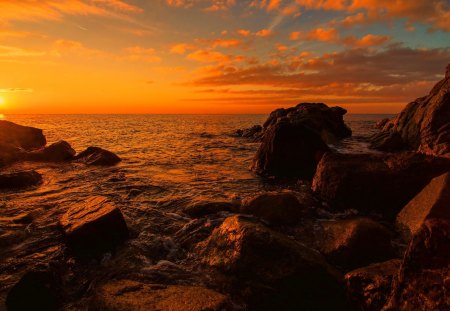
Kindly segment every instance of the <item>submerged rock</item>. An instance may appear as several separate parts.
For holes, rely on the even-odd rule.
[[[75,156],[76,152],[70,145],[70,144],[65,141],[60,141],[46,147],[42,149],[27,153],[25,159],[30,161],[49,162],[56,162],[69,161]]]
[[[438,158],[409,152],[390,155],[350,154],[337,154],[329,153],[324,156],[318,166],[312,185],[313,190],[323,199],[338,209],[355,209],[366,213],[373,212],[379,213],[389,218],[394,218],[401,209],[434,178],[450,170],[450,160],[445,158]]]
[[[0,174],[0,189],[18,189],[30,187],[39,185],[42,181],[42,175],[34,171],[20,171],[18,172],[8,173],[4,174]]]
[[[74,157],[74,160],[84,163],[88,165],[99,166],[110,166],[115,165],[122,160],[115,154],[107,150],[103,149],[99,147],[89,147],[85,150]]]
[[[110,250],[128,238],[129,234],[127,226],[123,216],[119,208],[115,206],[104,197],[92,197],[82,204],[69,209],[60,219],[60,223],[68,246],[78,255],[82,257],[94,256]]]
[[[198,250],[204,264],[218,269],[227,274],[232,274],[237,278],[235,290],[244,296],[250,310],[271,310],[278,309],[287,310],[294,309],[308,310],[345,309],[345,300],[340,275],[328,265],[319,253],[287,237],[268,228],[251,218],[242,216],[233,216],[226,219],[220,227],[215,229],[207,240],[198,244]]]
[[[393,277],[399,269],[401,263],[401,259],[393,259],[388,261],[374,264],[354,270],[346,274],[345,278],[347,289],[347,294],[354,310],[367,311],[380,311],[384,305],[391,291],[391,284]]]
[[[449,282],[450,272],[449,262],[450,254],[450,221],[447,219],[429,219],[424,222],[419,231],[415,234],[410,243],[406,252],[398,274],[394,278],[392,288],[388,302],[382,310],[449,310],[450,306],[449,295],[450,286]]]
[[[152,311],[168,310],[175,311],[211,311],[234,310],[227,297],[215,291],[199,286],[175,285],[147,284],[130,280],[120,280],[107,283],[100,287],[96,292],[89,309],[90,310],[129,311],[145,310]]]

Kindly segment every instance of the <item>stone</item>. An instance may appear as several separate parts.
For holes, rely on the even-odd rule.
[[[76,152],[70,145],[70,144],[65,141],[60,141],[53,144],[42,149],[30,152],[26,155],[25,159],[30,161],[47,162],[58,162],[69,161],[75,156]]]
[[[0,190],[6,190],[21,189],[39,185],[42,181],[42,175],[32,170],[30,171],[22,171],[14,172],[10,173],[0,174]]]
[[[388,261],[377,263],[348,272],[345,276],[345,280],[347,289],[347,294],[354,310],[369,311],[379,311],[384,306],[391,291],[391,285],[393,276],[397,274],[401,263],[401,259],[393,259]]]
[[[371,137],[370,136],[370,141],[369,148],[378,150],[386,152],[396,152],[407,149],[407,145],[404,142],[401,136],[398,132],[392,131],[384,131],[377,133]]]
[[[113,153],[107,150],[97,147],[89,147],[85,150],[74,157],[74,160],[84,163],[90,166],[111,166],[115,165],[121,161],[119,157]]]
[[[423,310],[450,310],[450,297],[448,293],[450,292],[450,221],[447,219],[440,219],[434,218],[426,220],[419,230],[413,237],[406,251],[399,271],[394,277],[392,285],[392,289],[388,301],[383,309],[384,311]]]
[[[397,216],[396,222],[405,239],[408,240],[418,231],[426,219],[437,218],[450,220],[450,172],[433,179],[429,184],[404,207]]]
[[[249,138],[255,141],[260,141],[262,137],[263,131],[263,127],[260,125],[255,125],[251,127],[246,129],[240,129],[235,132],[235,136],[239,137],[248,138]]]
[[[168,310],[175,311],[212,311],[233,310],[232,306],[226,296],[210,289],[204,287],[187,285],[175,285],[147,284],[130,280],[117,280],[106,283],[97,290],[91,303],[90,310],[129,311],[145,310],[150,311]]]
[[[238,211],[238,205],[231,202],[213,201],[198,201],[190,204],[184,208],[182,212],[194,218],[198,218],[224,211],[229,212]]]
[[[73,250],[75,254],[81,257],[86,257],[95,256],[112,249],[128,238],[129,232],[123,216],[119,208],[115,206],[104,197],[97,196],[87,199],[85,203],[70,208],[60,219],[60,225],[63,231],[67,245]]]
[[[375,128],[380,129],[382,129],[390,120],[389,118],[385,118],[381,120],[376,122]]]
[[[320,223],[323,230],[323,236],[317,239],[318,248],[331,263],[347,269],[351,269],[367,265],[368,264],[392,258],[394,252],[391,243],[391,233],[386,227],[368,218],[357,218],[353,219],[332,221],[321,221]]]
[[[288,310],[292,309],[303,310],[313,310],[344,309],[346,305],[340,274],[327,264],[319,253],[281,234],[270,229],[251,217],[237,215],[227,218],[220,227],[216,228],[208,239],[198,244],[197,250],[203,263],[228,275],[233,274],[237,279],[233,288],[243,295],[249,310]]]
[[[19,125],[9,121],[0,120],[0,143],[5,144],[11,145],[22,149],[28,151],[38,149],[44,147],[46,144],[46,139],[41,129]]]

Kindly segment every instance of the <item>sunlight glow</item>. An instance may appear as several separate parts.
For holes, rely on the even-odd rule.
[[[5,102],[4,98],[0,97],[0,106],[4,106]]]

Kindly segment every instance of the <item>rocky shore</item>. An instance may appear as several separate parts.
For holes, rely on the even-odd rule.
[[[16,282],[5,286],[5,308],[12,310],[293,310],[450,310],[449,292],[450,232],[450,75],[448,71],[446,77],[435,86],[429,95],[412,102],[394,119],[379,123],[380,133],[371,138],[373,147],[385,152],[374,154],[341,154],[333,151],[330,145],[353,134],[344,121],[345,110],[320,103],[303,103],[291,108],[274,110],[263,125],[237,131],[236,136],[261,142],[250,169],[264,179],[289,181],[289,189],[259,193],[251,197],[233,201],[198,202],[164,215],[158,210],[142,211],[136,206],[127,214],[107,197],[94,195],[54,214],[54,230],[57,234],[57,245],[50,260],[33,264],[32,260]],[[65,140],[47,146],[42,130],[22,126],[6,121],[0,121],[0,191],[16,191],[29,187],[39,187],[43,176],[34,170],[15,171],[13,163],[74,163],[81,165],[104,167],[119,164],[120,158],[112,152],[92,146],[78,154]],[[143,266],[134,256],[135,247],[143,248],[154,260],[154,264]],[[16,214],[5,220],[18,225],[33,223],[34,218]],[[0,234],[0,243],[6,251],[14,247],[14,239]],[[139,213],[152,213],[152,223],[139,224]],[[172,238],[165,240],[156,236],[161,231]],[[144,236],[147,242],[144,246],[136,242]]]

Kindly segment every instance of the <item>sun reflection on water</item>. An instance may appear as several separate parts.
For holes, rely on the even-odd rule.
[[[5,115],[4,114],[0,114],[0,120],[2,120],[6,119]]]

